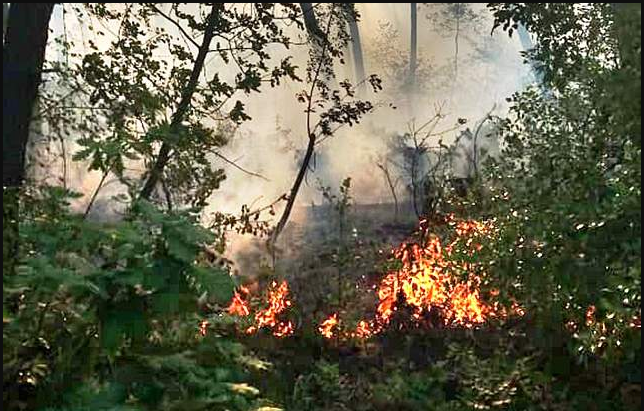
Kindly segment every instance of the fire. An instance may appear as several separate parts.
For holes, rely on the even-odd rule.
[[[322,323],[318,329],[321,334],[326,338],[329,339],[333,337],[333,329],[337,327],[338,323],[338,319],[337,314],[334,313],[328,318],[324,321]]]
[[[411,310],[408,318],[402,320],[420,324],[429,312],[436,312],[443,326],[471,328],[483,324],[490,318],[503,318],[509,314],[523,316],[524,309],[514,301],[509,311],[497,302],[487,303],[481,298],[480,286],[485,275],[475,263],[463,261],[458,256],[472,256],[483,248],[481,240],[493,234],[495,226],[489,221],[457,221],[453,215],[448,215],[445,222],[452,227],[456,235],[445,247],[437,236],[429,236],[423,244],[413,243],[402,244],[392,251],[393,257],[403,264],[400,268],[389,272],[381,279],[377,288],[377,304],[375,317],[371,320],[359,320],[354,330],[341,331],[338,313],[331,314],[318,326],[318,332],[327,339],[335,337],[365,339],[381,332],[390,324],[395,313],[403,308]],[[269,329],[276,338],[294,334],[293,322],[278,319],[291,305],[288,295],[288,284],[284,281],[279,284],[273,281],[267,293],[266,307],[255,312],[253,324],[246,329],[246,334],[253,334],[262,328]],[[235,294],[227,310],[230,314],[246,317],[251,315],[248,289],[241,287]],[[499,290],[491,290],[489,297],[495,300],[499,294]],[[432,326],[437,326],[436,321],[432,320]]]
[[[202,320],[199,324],[199,332],[201,336],[205,336],[207,333],[207,328],[209,324],[210,323],[206,320]]]
[[[292,304],[288,297],[288,284],[284,281],[278,285],[277,282],[273,281],[268,291],[267,298],[267,306],[257,311],[254,317],[254,324],[245,329],[247,334],[253,334],[263,328],[270,329],[275,337],[279,338],[288,336],[293,334],[294,330],[294,325],[290,320],[286,321],[280,321],[279,316],[285,312]],[[235,291],[232,301],[228,308],[228,314],[245,317],[250,315],[250,311],[249,304],[247,299],[250,293],[248,289],[244,287],[239,287],[239,292]]]
[[[403,266],[398,270],[389,273],[380,283],[378,292],[379,302],[376,319],[383,324],[389,323],[393,314],[397,309],[400,300],[413,309],[413,318],[418,321],[423,314],[433,309],[440,309],[445,325],[456,325],[468,327],[483,323],[493,308],[482,302],[478,288],[481,279],[475,271],[476,265],[469,263],[459,263],[450,258],[457,243],[468,235],[465,245],[479,251],[482,246],[473,242],[471,237],[489,234],[491,228],[488,224],[473,221],[456,223],[457,239],[444,248],[437,237],[431,237],[423,247],[418,244],[402,245],[394,250],[394,256],[402,262]],[[464,272],[470,281],[459,281],[457,275]]]
[[[232,315],[245,316],[249,316],[250,312],[247,301],[244,300],[249,294],[249,289],[243,286],[239,286],[239,292],[235,291],[231,303],[227,309],[228,313]]]
[[[282,337],[292,334],[293,330],[293,324],[289,321],[285,322],[279,321],[277,317],[289,307],[291,306],[291,302],[288,298],[288,284],[284,281],[278,286],[274,280],[268,292],[268,307],[258,311],[255,315],[255,330],[264,327],[273,329],[273,334],[277,337]]]
[[[374,332],[372,328],[373,328],[369,323],[363,320],[362,320],[357,324],[356,331],[350,335],[355,338],[364,339],[368,338],[372,336]]]

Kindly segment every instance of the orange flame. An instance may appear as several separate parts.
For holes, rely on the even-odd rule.
[[[289,321],[285,322],[279,321],[277,317],[291,305],[291,301],[287,299],[288,293],[288,284],[284,281],[278,286],[274,280],[268,293],[268,307],[258,311],[255,315],[256,327],[250,327],[254,330],[264,327],[273,329],[273,335],[277,337],[284,337],[293,333],[293,324]]]
[[[410,321],[418,322],[431,310],[439,310],[445,326],[454,326],[471,327],[482,324],[490,317],[506,316],[507,311],[496,302],[490,306],[481,300],[479,288],[483,274],[478,272],[478,268],[475,263],[460,262],[452,256],[457,246],[464,246],[465,253],[470,256],[483,248],[476,240],[491,234],[494,228],[491,222],[467,221],[456,221],[453,215],[448,215],[446,221],[456,231],[456,238],[444,248],[438,237],[432,236],[422,245],[414,243],[401,245],[393,250],[393,257],[402,263],[402,268],[390,272],[381,280],[377,289],[378,303],[374,321],[361,320],[353,331],[342,337],[361,338],[368,338],[382,331],[386,325],[390,323],[395,312],[399,310],[401,302],[412,309]],[[339,322],[337,314],[331,314],[317,330],[326,338],[332,338]],[[511,313],[523,315],[523,309],[514,302]],[[499,290],[492,290],[489,297],[496,298],[499,294]]]
[[[324,337],[329,339],[333,337],[333,329],[336,328],[339,322],[338,321],[337,314],[334,313],[324,321],[323,321],[318,329],[319,331]]]
[[[259,329],[264,328],[270,329],[275,337],[279,338],[292,335],[294,331],[294,324],[290,321],[282,321],[277,318],[281,314],[293,304],[288,298],[288,284],[284,281],[278,286],[274,280],[268,291],[268,306],[256,312],[254,317],[255,323],[246,329],[246,334],[251,334],[256,333]],[[238,288],[240,292],[235,291],[232,301],[227,310],[229,314],[245,317],[250,315],[249,303],[246,299],[250,293],[248,289],[242,286]]]
[[[227,309],[228,313],[232,315],[245,316],[249,316],[250,312],[248,305],[248,303],[244,298],[248,296],[249,292],[248,288],[241,286],[239,288],[240,292],[235,291],[231,303]],[[243,298],[241,294],[245,295]]]
[[[379,302],[376,319],[383,324],[387,324],[391,319],[393,312],[397,310],[399,294],[405,303],[413,309],[413,316],[417,321],[424,312],[428,312],[433,308],[440,308],[446,325],[458,325],[468,327],[484,322],[492,308],[482,302],[477,287],[480,279],[473,271],[476,267],[472,264],[455,262],[449,258],[455,246],[462,236],[486,235],[490,229],[488,224],[476,222],[458,222],[456,225],[457,239],[444,248],[437,237],[430,238],[424,248],[417,244],[403,245],[394,250],[394,254],[403,264],[401,269],[391,272],[381,281],[378,292]],[[464,271],[471,280],[467,282],[459,281],[455,274]],[[467,247],[473,246],[476,250],[480,249],[480,244],[474,244],[469,237],[465,243]]]
[[[209,324],[210,323],[206,320],[202,320],[199,324],[199,332],[201,336],[205,336],[207,333],[207,328]]]
[[[342,337],[365,339],[381,332],[391,321],[394,313],[400,309],[399,305],[404,304],[412,310],[410,320],[417,323],[432,310],[438,310],[444,325],[470,328],[483,323],[491,317],[504,318],[509,312],[496,301],[490,305],[482,301],[479,288],[484,276],[477,264],[459,261],[458,255],[472,255],[483,248],[478,241],[494,232],[493,222],[467,221],[457,221],[453,215],[448,215],[444,221],[454,228],[457,237],[444,247],[439,238],[433,235],[423,244],[402,244],[393,250],[393,255],[403,266],[386,274],[377,287],[378,302],[375,317],[372,321],[360,320],[353,331],[342,333]],[[283,337],[294,334],[294,327],[291,321],[282,321],[277,318],[292,305],[288,297],[288,284],[284,281],[278,286],[277,282],[272,283],[267,295],[267,307],[256,312],[253,324],[246,329],[246,334],[252,334],[263,328],[270,329],[275,337]],[[227,311],[232,315],[249,316],[251,311],[248,302],[249,290],[243,287],[234,296]],[[325,319],[318,328],[321,335],[329,340],[340,332],[340,317],[335,313]],[[509,313],[521,316],[526,314],[521,306],[514,301]],[[499,290],[491,290],[489,296],[494,299],[499,295]]]
[[[371,325],[367,322],[363,320],[362,320],[357,324],[356,331],[350,335],[355,338],[364,339],[368,338],[372,336],[374,332]]]

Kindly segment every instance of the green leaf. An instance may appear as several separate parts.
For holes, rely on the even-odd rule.
[[[215,299],[219,304],[224,304],[230,301],[234,293],[235,284],[232,278],[229,274],[222,270],[210,268],[198,267],[194,267],[192,270],[192,274],[200,288],[208,292],[209,296]]]

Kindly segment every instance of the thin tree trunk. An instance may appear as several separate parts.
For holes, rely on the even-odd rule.
[[[55,3],[13,3],[10,8],[3,51],[3,274],[8,275],[14,272],[18,249],[18,221],[19,217],[18,190],[22,186],[25,173],[25,155],[29,134],[29,127],[41,77],[48,35],[49,22]]]
[[[412,190],[412,202],[415,214],[419,217],[420,217],[420,213],[418,209],[417,200],[417,181],[416,177],[417,161],[414,152],[414,157],[412,160],[411,176]]]
[[[366,78],[360,34],[357,22],[355,18],[351,18],[349,21],[349,26],[352,44],[352,51],[355,69],[355,81],[356,83],[363,82]],[[366,84],[362,83],[361,84],[358,89],[359,93],[364,94],[366,88]]]
[[[100,180],[92,196],[89,201],[83,216],[84,220],[85,219],[87,218],[90,212],[99,193],[103,186],[106,179],[110,172],[111,167],[104,171]]]
[[[517,31],[521,45],[524,51],[527,52],[534,48],[534,44],[530,35],[527,29],[521,22],[518,26]],[[543,85],[543,75],[539,68],[537,63],[533,59],[529,59],[529,62],[533,76],[538,85]]]
[[[274,247],[289,218],[297,195],[308,170],[309,165],[314,153],[315,145],[317,141],[316,135],[313,132],[313,128],[311,124],[311,119],[313,99],[313,94],[325,61],[324,57],[329,41],[325,41],[322,46],[320,59],[317,68],[313,77],[311,87],[308,92],[307,121],[308,145],[301,165],[295,180],[287,198],[287,203],[278,223],[275,228],[268,243],[269,248],[273,251],[273,260],[275,260]],[[324,33],[324,40],[330,28],[332,17],[331,15],[327,26],[327,33]],[[310,3],[302,3],[301,6],[304,12]],[[308,10],[312,10],[311,5]]]
[[[454,82],[457,83],[458,71],[458,62],[459,46],[460,24],[460,3],[457,3],[456,21],[455,38],[455,43],[454,66]]]
[[[415,84],[415,80],[417,61],[417,3],[411,3],[411,35],[410,56],[409,79],[412,88]]]
[[[394,217],[397,222],[398,218],[399,211],[398,207],[398,202],[397,195],[395,190],[395,186],[392,181],[391,178],[389,171],[388,166],[387,166],[383,164],[377,164],[378,167],[382,170],[384,174],[392,195],[394,202]]]
[[[181,124],[187,113],[194,93],[198,84],[199,78],[202,71],[209,48],[214,35],[215,28],[219,14],[222,12],[223,4],[213,4],[211,12],[207,19],[207,24],[204,34],[203,40],[198,52],[190,78],[182,92],[182,96],[179,104],[173,115],[169,129],[169,137],[179,132]],[[164,141],[160,149],[155,162],[151,169],[147,180],[140,194],[140,198],[148,200],[161,178],[163,171],[169,160],[172,148],[169,142]]]
[[[3,3],[3,44],[4,42],[8,20],[9,10],[9,3]]]

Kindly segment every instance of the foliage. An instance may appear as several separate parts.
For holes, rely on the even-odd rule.
[[[293,409],[326,410],[346,410],[350,409],[347,400],[351,395],[350,387],[346,383],[345,379],[340,372],[338,363],[329,363],[323,360],[315,364],[315,368],[310,374],[300,376],[296,382],[293,389],[292,404]]]
[[[318,323],[332,307],[350,329],[376,294],[366,292],[399,262],[383,260],[385,229],[375,228],[369,217],[352,213],[353,237],[345,242],[348,211],[359,207],[352,203],[351,179],[344,179],[337,194],[328,186],[320,190],[338,218],[341,242],[310,243],[289,272],[292,281],[294,336],[276,341],[266,333],[247,338],[235,333],[237,322],[223,312],[236,284],[226,269],[210,266],[201,255],[204,245],[224,251],[226,230],[263,235],[271,228],[259,215],[284,200],[293,202],[309,165],[304,161],[292,192],[257,210],[243,206],[239,217],[216,212],[209,228],[199,225],[199,213],[225,175],[211,161],[241,122],[250,120],[236,94],[252,94],[286,79],[300,81],[288,57],[272,63],[269,47],[292,45],[282,30],[291,23],[304,29],[297,4],[254,4],[245,9],[227,5],[142,4],[74,6],[76,12],[93,22],[91,49],[79,65],[49,64],[59,90],[43,89],[38,116],[50,124],[45,136],[59,138],[82,134],[76,160],[88,161],[90,169],[117,176],[137,198],[141,176],[126,172],[137,161],[150,174],[164,145],[170,148],[169,162],[160,174],[168,211],[146,201],[131,201],[122,221],[95,223],[71,211],[70,203],[79,196],[62,187],[41,187],[30,181],[18,197],[20,209],[3,207],[4,215],[18,216],[19,250],[5,249],[4,256],[16,257],[16,274],[3,276],[3,402],[9,409],[110,410],[275,410],[281,404],[293,410],[442,410],[498,409],[502,410],[639,409],[633,394],[641,390],[641,118],[641,27],[639,6],[612,4],[554,4],[490,3],[496,26],[512,34],[521,24],[536,36],[535,48],[524,53],[544,73],[544,83],[512,95],[507,119],[493,119],[503,140],[501,154],[480,168],[484,150],[476,141],[490,114],[472,131],[460,134],[472,148],[442,144],[441,114],[399,136],[392,154],[380,163],[395,196],[395,178],[407,179],[417,214],[453,211],[488,222],[495,232],[473,257],[468,242],[452,242],[435,216],[422,223],[449,246],[450,267],[473,267],[482,279],[481,295],[496,293],[505,307],[516,299],[525,313],[521,318],[499,318],[468,330],[430,326],[380,334],[370,340],[326,341],[316,332]],[[309,154],[341,126],[356,124],[377,105],[356,99],[354,85],[334,79],[333,66],[347,44],[346,20],[355,17],[353,8],[321,4],[313,12],[324,28],[307,26],[311,58],[305,74],[307,89],[296,95],[305,108]],[[390,26],[384,26],[372,52],[392,80],[407,79],[408,57]],[[448,183],[454,175],[453,160],[465,152],[477,186],[458,204],[452,201]],[[193,47],[210,34],[217,39],[207,53],[235,69],[232,78],[198,67]],[[471,9],[452,3],[442,6],[449,17],[445,28],[458,31],[479,20]],[[75,91],[90,111],[104,114],[75,118],[61,89]],[[277,272],[264,266],[249,289],[269,281]],[[420,63],[419,85],[435,80],[428,65]],[[101,47],[102,30],[116,27],[117,34]],[[366,80],[376,92],[381,89],[380,79],[373,75]],[[199,77],[185,106],[186,84]],[[390,176],[385,163],[398,166],[400,176]],[[454,268],[456,277],[471,270]],[[411,93],[401,82],[396,91]],[[460,118],[450,132],[466,123]],[[34,151],[34,164],[44,160]]]
[[[636,332],[628,324],[641,313],[641,293],[632,291],[640,288],[639,273],[641,268],[640,233],[641,222],[640,199],[641,157],[633,122],[612,113],[622,109],[606,102],[616,93],[601,87],[609,84],[625,70],[639,70],[638,65],[620,68],[610,61],[617,48],[614,42],[604,42],[607,28],[614,22],[605,5],[581,6],[552,4],[527,18],[524,6],[491,6],[496,10],[497,24],[507,27],[518,18],[538,33],[541,45],[532,57],[543,62],[547,84],[555,88],[556,94],[543,95],[533,88],[512,97],[511,117],[504,122],[502,131],[506,144],[502,154],[503,160],[491,166],[491,181],[495,188],[495,200],[490,214],[507,217],[500,219],[504,235],[493,256],[501,282],[507,287],[516,282],[523,299],[545,328],[570,321],[582,323],[589,306],[597,307],[596,320],[607,328],[591,345],[576,351],[584,355],[588,350],[610,356],[613,348],[631,357],[634,346],[622,346],[629,341],[638,344],[630,335]],[[558,25],[556,33],[565,32],[577,37],[595,27],[605,36],[591,36],[592,41],[585,47],[560,47],[551,25]],[[588,20],[588,26],[572,22]],[[576,62],[575,67],[567,64],[572,60]]]
[[[205,292],[213,303],[226,303],[231,297],[234,284],[227,272],[195,263],[201,247],[212,241],[213,235],[197,224],[194,215],[188,212],[164,213],[148,203],[140,203],[124,221],[108,225],[93,223],[69,213],[66,202],[70,194],[56,187],[39,192],[31,190],[22,200],[24,208],[20,226],[21,246],[19,264],[16,275],[6,279],[3,295],[5,325],[3,330],[4,402],[12,407],[57,405],[91,409],[125,406],[143,409],[196,409],[217,404],[234,409],[247,409],[254,401],[257,391],[242,384],[246,364],[242,346],[215,329],[203,338],[197,336],[199,320],[196,300]]]
[[[113,173],[136,193],[140,176],[129,176],[125,173],[128,162],[143,162],[150,172],[158,154],[155,146],[165,144],[172,152],[163,181],[165,196],[171,193],[178,204],[202,205],[224,178],[223,171],[212,166],[220,147],[225,144],[235,125],[250,119],[237,95],[258,92],[263,84],[278,85],[285,78],[299,80],[288,56],[271,66],[266,48],[274,43],[289,47],[290,41],[283,33],[282,21],[295,20],[294,5],[257,4],[247,11],[223,4],[214,6],[171,4],[169,10],[153,4],[111,5],[89,5],[86,10],[75,8],[82,18],[96,18],[102,27],[117,26],[118,31],[107,48],[98,46],[98,42],[90,41],[90,49],[74,72],[81,78],[91,106],[105,113],[103,133],[87,133],[78,143],[84,148],[75,155],[75,159],[91,159],[90,169]],[[209,47],[204,52],[223,66],[234,63],[237,70],[233,80],[224,80],[224,73],[217,71],[201,75],[203,62],[193,56],[192,46]],[[195,39],[203,36],[216,38],[216,43],[199,45]],[[107,36],[103,30],[93,29],[98,38]],[[207,81],[191,83],[195,76]],[[158,24],[163,19],[172,30]],[[210,17],[202,20],[199,16],[209,13]],[[174,28],[179,28],[179,35],[172,34]]]
[[[415,71],[415,82],[412,86],[409,77],[410,56],[398,31],[390,22],[379,22],[377,35],[375,39],[365,45],[365,53],[370,61],[378,62],[380,70],[379,74],[386,84],[388,97],[393,98],[405,96],[414,93],[431,90],[436,83],[437,72],[428,56],[421,52],[418,56]]]

